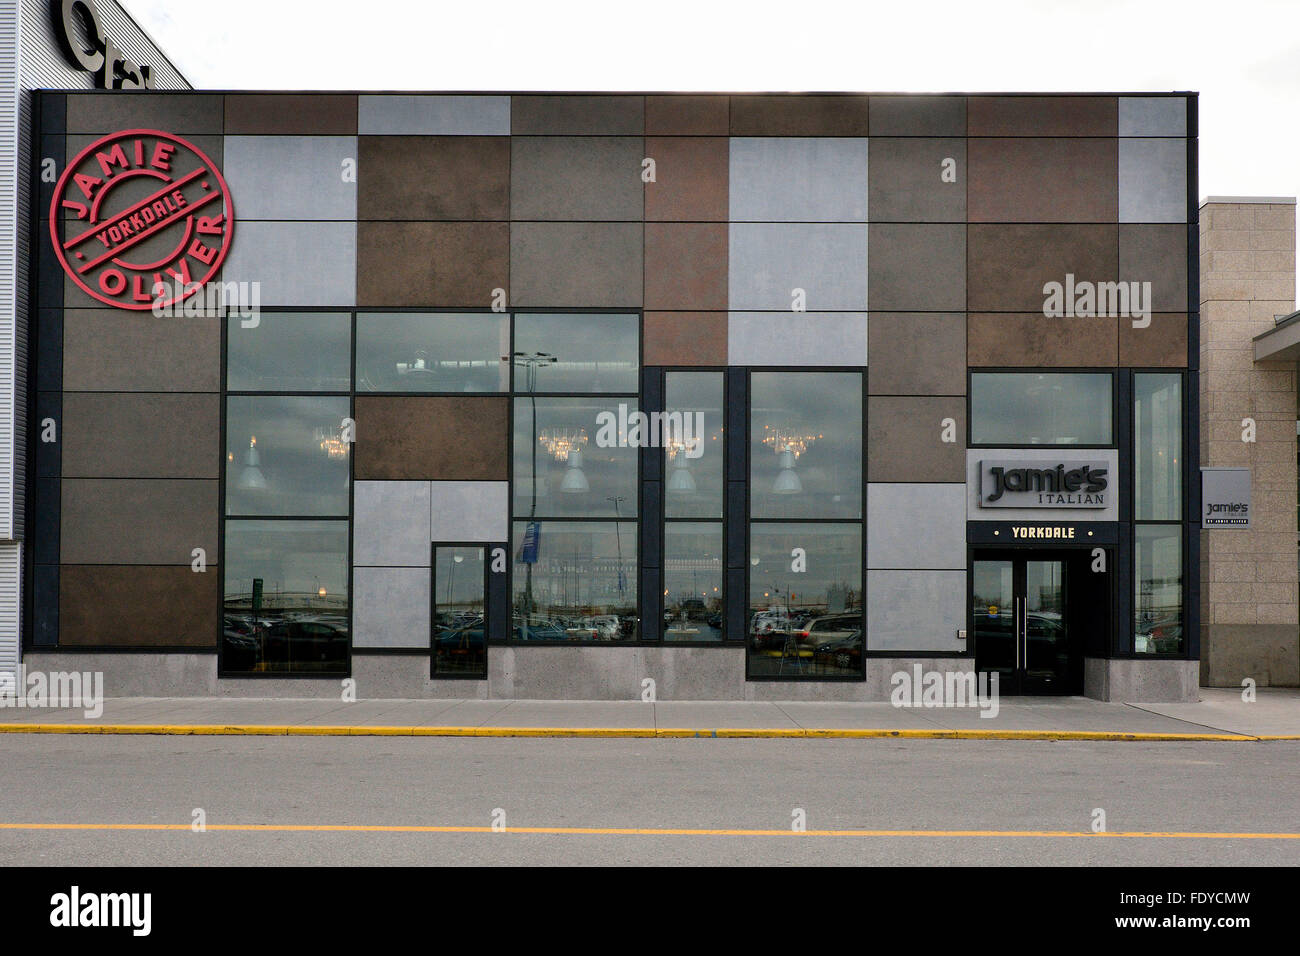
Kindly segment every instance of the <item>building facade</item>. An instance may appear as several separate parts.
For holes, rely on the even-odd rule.
[[[33,90],[43,88],[82,89],[121,88],[139,84],[158,89],[187,89],[190,85],[126,11],[114,0],[83,0],[65,3],[45,0],[0,0],[0,688],[11,685],[20,650],[28,456],[26,431],[30,351],[32,234],[34,177],[26,162],[39,153],[33,133]]]
[[[1201,348],[1202,464],[1210,468],[1245,468],[1250,480],[1250,526],[1202,529],[1202,683],[1214,686],[1240,686],[1249,679],[1259,686],[1295,686],[1300,683],[1300,596],[1298,585],[1297,536],[1297,360],[1300,356],[1300,322],[1296,310],[1296,200],[1289,197],[1210,197],[1201,206]]]
[[[346,678],[366,697],[887,699],[897,671],[997,671],[1003,693],[1082,693],[1117,701],[1194,699],[1200,658],[1197,248],[1196,95],[798,95],[117,93],[40,93],[40,155],[54,157],[58,181],[38,181],[34,364],[26,657],[31,668],[105,670],[109,694],[335,695]]]

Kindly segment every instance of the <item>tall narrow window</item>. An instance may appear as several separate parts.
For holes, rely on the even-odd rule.
[[[1182,375],[1168,372],[1138,372],[1133,375],[1134,511],[1134,653],[1146,655],[1182,656],[1186,649],[1183,606],[1183,534]]]
[[[222,566],[224,603],[221,672],[227,674],[347,673],[350,652],[349,535],[351,468],[351,316],[347,313],[266,313],[251,327],[235,316],[227,321],[225,508],[224,543]]]
[[[724,639],[724,569],[723,536],[725,440],[723,418],[724,381],[722,372],[668,372],[665,376],[665,415],[663,421],[664,469],[663,639],[672,642],[718,642]]]
[[[747,672],[750,679],[862,679],[864,674],[865,634],[863,591],[863,460],[862,375],[856,372],[754,372],[750,380],[750,513],[748,571],[749,622]]]
[[[487,676],[487,637],[485,549],[481,546],[434,545],[433,549],[432,608],[432,676],[436,678],[449,677],[482,678]]]

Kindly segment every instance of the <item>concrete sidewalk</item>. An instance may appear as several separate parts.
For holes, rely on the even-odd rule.
[[[1119,704],[1080,698],[1002,698],[996,717],[982,717],[980,708],[897,708],[888,703],[605,701],[364,700],[352,703],[315,699],[195,698],[112,698],[104,701],[102,715],[88,718],[80,708],[42,709],[7,707],[0,709],[0,733],[84,733],[117,734],[508,736],[590,737],[864,737],[1137,740],[1300,740],[1300,689],[1260,689],[1256,702],[1244,703],[1238,690],[1202,688],[1199,702],[1178,704]]]

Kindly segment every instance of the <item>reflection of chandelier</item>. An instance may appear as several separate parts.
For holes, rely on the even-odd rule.
[[[813,435],[800,435],[783,431],[775,426],[765,424],[763,443],[771,446],[778,455],[786,451],[791,451],[797,460],[814,442],[824,436],[820,433]]]
[[[329,459],[334,460],[346,458],[348,453],[347,443],[343,438],[341,429],[324,427],[316,429],[315,437],[320,449]]]
[[[558,461],[566,461],[572,451],[579,451],[588,443],[588,437],[584,428],[575,429],[544,429],[539,432],[538,439]]]

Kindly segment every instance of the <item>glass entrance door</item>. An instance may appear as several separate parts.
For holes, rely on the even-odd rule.
[[[1072,640],[1068,610],[1069,588],[1069,564],[1066,557],[991,554],[975,559],[972,570],[973,630],[977,671],[998,672],[1001,694],[1074,694],[1079,642]]]

